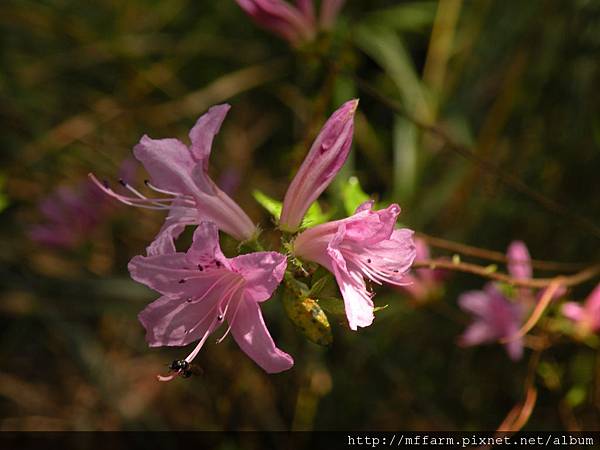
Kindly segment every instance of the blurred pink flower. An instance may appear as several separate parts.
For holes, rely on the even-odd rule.
[[[29,229],[29,237],[36,242],[53,247],[74,248],[83,242],[89,235],[103,220],[108,210],[109,204],[106,197],[89,180],[85,180],[76,187],[61,186],[40,202],[39,209],[45,219],[44,223],[35,225]]]
[[[399,287],[400,290],[404,291],[417,300],[423,301],[434,295],[442,289],[443,285],[443,280],[447,272],[440,270],[435,270],[424,268],[419,268],[410,273],[406,274],[405,281],[410,284]],[[414,239],[416,250],[416,260],[426,260],[430,258],[430,251],[425,241],[419,238]]]
[[[160,254],[174,249],[174,241],[183,231],[186,225],[194,225],[204,220],[213,221],[220,229],[241,241],[251,239],[256,234],[256,227],[240,206],[236,203],[212,181],[208,175],[208,162],[214,137],[218,132],[230,106],[225,104],[214,106],[199,118],[189,135],[191,142],[189,147],[176,139],[152,139],[145,135],[134,148],[134,154],[150,174],[151,180],[146,183],[150,189],[170,197],[148,198],[125,182],[121,183],[135,195],[125,196],[117,193],[91,175],[92,179],[108,194],[126,204],[143,208],[168,211],[168,215],[162,228],[147,250],[149,255]]]
[[[201,222],[194,233],[193,242],[187,253],[171,252],[160,255],[134,257],[129,264],[129,270],[133,279],[159,292],[162,296],[147,307],[138,316],[147,332],[146,338],[150,346],[183,346],[199,340],[198,344],[185,360],[188,364],[195,358],[210,334],[226,321],[229,326],[220,341],[230,332],[242,350],[267,372],[274,373],[290,369],[294,363],[292,357],[276,347],[265,325],[259,304],[268,299],[281,281],[287,265],[286,256],[276,252],[260,252],[242,255],[229,259],[222,254],[219,244],[217,227],[212,222]],[[175,377],[176,373],[160,379],[167,381]]]
[[[575,302],[568,302],[563,305],[562,310],[563,315],[569,319],[577,323],[580,330],[586,334],[589,333],[596,333],[600,332],[600,285],[599,283],[587,298],[583,306]]]
[[[467,291],[459,296],[459,306],[464,310],[474,315],[474,320],[461,337],[459,343],[464,346],[472,346],[514,336],[519,330],[523,317],[523,310],[521,305],[511,303],[492,283],[487,283],[482,291]],[[523,338],[517,338],[506,343],[505,347],[510,358],[516,360],[521,359],[523,352]]]
[[[297,257],[318,263],[334,274],[344,300],[346,314],[351,330],[370,325],[374,320],[372,294],[366,287],[365,278],[379,284],[383,282],[399,286],[407,283],[404,276],[409,269],[415,257],[415,248],[413,240],[413,231],[406,229],[393,229],[401,208],[395,204],[378,211],[371,211],[373,202],[367,202],[358,207],[354,215],[345,219],[323,224],[310,228],[299,234],[293,243],[293,252]]]
[[[296,7],[284,0],[236,0],[239,6],[260,26],[278,35],[295,46],[314,39],[319,29],[328,29],[332,27],[345,0],[323,0],[321,4],[320,17],[317,24],[313,0],[296,0]]]
[[[475,315],[475,320],[467,329],[460,339],[460,343],[465,346],[471,346],[494,341],[515,335],[520,329],[526,309],[534,307],[546,290],[540,291],[536,297],[532,289],[524,287],[517,287],[514,296],[514,302],[501,292],[494,283],[487,283],[483,291],[469,291],[462,294],[459,298],[459,305],[462,309]],[[512,241],[507,250],[507,270],[513,278],[521,280],[531,279],[533,275],[530,254],[524,242],[520,241]],[[507,342],[505,346],[510,357],[514,360],[520,359],[523,353],[521,337]],[[566,290],[561,286],[553,295],[553,299],[563,296]]]
[[[40,202],[39,209],[46,222],[31,227],[28,232],[30,238],[41,244],[54,247],[59,247],[67,249],[76,247],[90,237],[90,233],[107,220],[112,212],[111,204],[106,196],[92,183],[88,179],[84,179],[76,186],[71,187],[61,186]],[[119,172],[120,176],[129,178],[135,176],[135,162],[131,159],[125,159],[121,165]]]
[[[293,180],[288,187],[283,203],[279,226],[283,231],[293,232],[298,229],[306,212],[310,206],[328,186],[346,161],[352,144],[354,114],[358,105],[358,99],[353,99],[345,103],[333,113],[321,130]]]

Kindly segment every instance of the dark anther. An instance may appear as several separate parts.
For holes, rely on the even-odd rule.
[[[221,267],[222,265],[220,261],[216,261],[216,265],[217,267]]]
[[[397,273],[400,271],[397,269],[396,269],[392,272]]]
[[[372,262],[370,258],[368,260],[367,258],[367,263],[371,264],[370,263]]]
[[[145,179],[144,182],[145,185],[147,185],[151,182],[147,179]]]
[[[110,187],[109,183],[105,178],[102,182],[105,187],[105,188],[110,189]]]
[[[184,378],[188,378],[192,376],[193,372],[191,370],[187,369],[185,369],[181,374],[182,377]]]
[[[179,280],[180,285],[181,284],[186,282],[186,280],[184,279],[180,279],[182,280]]]
[[[119,182],[123,187],[127,187],[127,182],[126,182],[121,178],[119,178],[118,182],[119,180]]]
[[[217,317],[218,321],[222,321],[224,319],[223,315],[218,315]]]
[[[203,265],[198,264],[198,267],[199,271],[203,271],[205,269],[201,266]]]

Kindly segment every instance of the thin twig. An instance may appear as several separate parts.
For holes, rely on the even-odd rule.
[[[600,264],[591,266],[572,275],[549,278],[518,279],[501,272],[498,272],[487,267],[474,264],[444,259],[431,259],[427,260],[418,260],[413,263],[413,268],[445,269],[469,273],[507,283],[514,286],[534,288],[544,288],[549,286],[558,279],[561,286],[568,287],[577,285],[594,278],[600,275]]]
[[[503,170],[493,163],[478,155],[470,148],[454,140],[445,130],[434,124],[427,123],[411,114],[397,102],[382,94],[368,82],[355,75],[349,74],[360,88],[369,95],[394,112],[403,116],[423,130],[437,137],[443,141],[446,147],[475,164],[480,168],[497,177],[501,182],[533,200],[548,211],[561,216],[598,238],[600,238],[600,227],[590,220],[570,210],[563,205],[531,188],[517,177]]]
[[[557,277],[544,292],[541,298],[537,303],[530,317],[517,333],[500,340],[501,343],[511,342],[524,336],[532,329],[539,320],[550,303],[553,299],[554,295],[561,286],[560,277]]]
[[[423,240],[431,246],[465,255],[472,256],[478,258],[507,264],[511,261],[506,255],[500,252],[468,245],[428,235],[418,231],[415,235]],[[576,263],[569,263],[531,259],[531,266],[536,269],[551,271],[574,271],[581,270],[590,264]]]

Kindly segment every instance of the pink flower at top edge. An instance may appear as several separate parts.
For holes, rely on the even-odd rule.
[[[413,231],[406,229],[393,229],[400,211],[400,206],[393,204],[384,210],[372,211],[373,202],[367,202],[358,207],[355,214],[345,219],[326,223],[310,228],[299,234],[293,243],[293,254],[302,259],[315,262],[323,266],[333,273],[343,296],[348,323],[352,330],[370,325],[374,320],[372,294],[366,287],[365,278],[379,284],[383,282],[398,286],[406,284],[405,276],[415,257],[415,246],[413,240]]]
[[[91,175],[92,178],[103,191],[126,204],[143,208],[168,211],[168,215],[163,226],[155,239],[148,248],[148,255],[175,252],[174,240],[184,231],[186,225],[194,225],[204,220],[211,220],[222,230],[240,241],[251,239],[256,234],[256,227],[239,205],[220,189],[216,185],[208,175],[208,165],[212,144],[230,107],[229,105],[216,105],[200,117],[190,132],[191,146],[187,146],[177,139],[152,139],[145,135],[134,148],[134,155],[144,166],[150,175],[150,181],[146,183],[149,188],[167,197],[148,198],[124,181],[121,183],[135,195],[125,196],[117,193]]]
[[[353,99],[345,103],[333,113],[323,127],[312,145],[310,150],[294,178],[290,184],[284,198],[279,226],[283,231],[294,232],[300,227],[303,217],[310,206],[328,186],[342,167],[348,156],[352,144],[354,115],[358,105],[358,99]]]
[[[242,255],[229,259],[222,254],[219,244],[217,227],[212,222],[200,222],[194,234],[193,243],[187,253],[174,253],[159,255],[134,257],[129,264],[129,270],[133,279],[159,292],[162,296],[147,307],[139,314],[139,318],[147,332],[146,338],[150,346],[183,346],[195,341],[200,341],[185,360],[189,364],[196,356],[210,335],[226,321],[229,326],[220,341],[231,331],[233,337],[243,351],[268,373],[280,372],[292,368],[293,360],[291,356],[277,348],[265,325],[259,304],[268,299],[281,281],[287,265],[286,256],[276,252],[260,252]],[[166,381],[175,377],[176,373],[159,379]]]
[[[296,0],[295,6],[284,0],[236,0],[239,6],[260,26],[280,36],[294,46],[314,40],[319,29],[327,30],[333,27],[345,0],[322,0],[318,21],[315,14],[314,0]]]

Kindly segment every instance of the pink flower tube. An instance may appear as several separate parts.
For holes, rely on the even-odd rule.
[[[129,270],[133,279],[159,292],[162,296],[147,307],[138,316],[147,332],[146,338],[150,346],[184,346],[196,341],[200,341],[184,361],[188,364],[192,362],[210,335],[227,321],[228,327],[220,341],[230,332],[242,350],[269,374],[289,369],[293,364],[292,357],[276,347],[265,325],[259,304],[269,299],[283,277],[287,263],[285,255],[275,252],[260,252],[242,255],[229,259],[223,255],[219,246],[218,231],[212,222],[201,222],[194,233],[193,243],[187,253],[174,252],[161,255],[134,257],[129,264]],[[165,377],[158,377],[163,381],[167,381],[182,373],[177,372]]]
[[[407,283],[404,276],[409,269],[415,257],[415,247],[413,239],[413,231],[408,229],[393,229],[401,208],[395,204],[378,211],[372,211],[373,202],[367,202],[357,208],[356,214],[345,219],[326,223],[310,228],[299,234],[293,243],[293,254],[299,258],[316,262],[334,274],[344,300],[346,314],[350,328],[355,331],[359,327],[369,326],[374,320],[372,294],[366,287],[365,278],[378,284],[385,283],[401,286]]]
[[[289,232],[297,231],[307,210],[310,206],[328,186],[346,161],[351,147],[354,127],[354,114],[358,105],[358,100],[354,99],[345,103],[332,114],[321,130],[293,180],[290,184],[284,198],[280,220],[280,229]]]

